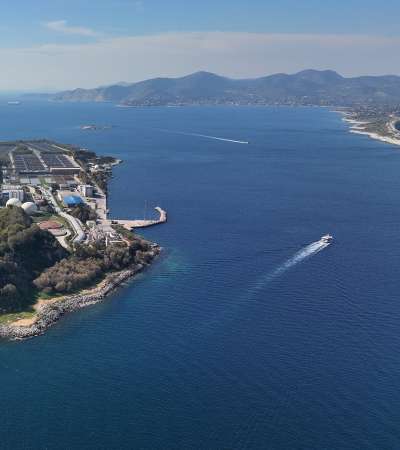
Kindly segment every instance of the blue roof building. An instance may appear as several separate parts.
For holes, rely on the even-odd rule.
[[[83,201],[81,197],[73,195],[68,195],[64,197],[63,196],[63,201],[66,207],[74,207],[78,205],[83,204]]]

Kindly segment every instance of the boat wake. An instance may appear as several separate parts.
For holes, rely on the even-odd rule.
[[[244,292],[242,297],[230,308],[230,318],[228,318],[225,311],[223,317],[221,313],[206,322],[205,326],[211,330],[215,330],[215,324],[221,321],[234,320],[238,317],[237,310],[250,301],[260,297],[260,291],[264,290],[268,284],[296,265],[320,252],[328,247],[331,244],[322,238],[320,240],[312,243],[304,247],[276,269],[268,273],[262,275],[256,282],[251,284]]]
[[[310,244],[306,246],[296,253],[279,267],[263,276],[253,288],[248,292],[251,296],[255,295],[257,292],[261,290],[270,282],[284,274],[287,271],[296,265],[320,252],[329,246],[330,242],[320,240]]]
[[[318,253],[330,245],[330,243],[321,240],[312,243],[308,245],[298,252],[292,257],[279,267],[269,274],[269,280],[273,279],[281,275],[288,270],[294,266],[298,264],[304,260]]]
[[[187,136],[191,136],[204,138],[221,141],[247,145],[249,143],[248,141],[236,140],[225,138],[207,135],[196,133],[191,133],[178,131],[174,131],[163,129],[158,129],[158,131],[161,131],[166,133],[177,134]]]

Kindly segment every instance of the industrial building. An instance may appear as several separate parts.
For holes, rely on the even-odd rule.
[[[13,199],[14,198],[20,201],[21,202],[23,202],[25,195],[24,191],[20,185],[3,185],[2,188],[1,194],[3,202],[7,202],[9,199]]]
[[[70,208],[83,204],[83,201],[81,197],[74,195],[68,195],[70,196],[66,196],[63,198],[63,202],[66,207]]]
[[[78,188],[80,193],[85,197],[93,197],[94,190],[93,186],[89,185],[79,185]]]
[[[57,195],[58,195],[59,200],[63,202],[64,206],[68,207],[66,208],[71,208],[79,205],[84,203],[81,197],[74,192],[70,191],[59,191]]]

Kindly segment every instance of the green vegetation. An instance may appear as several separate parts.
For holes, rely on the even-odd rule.
[[[57,294],[72,293],[91,286],[102,278],[107,272],[121,270],[133,264],[145,263],[149,262],[148,257],[146,253],[149,249],[149,243],[140,239],[134,239],[129,245],[122,243],[114,244],[106,247],[104,243],[99,243],[88,245],[84,245],[76,244],[74,254],[68,258],[64,259],[42,273],[34,282],[35,286],[43,292],[47,294]]]
[[[84,184],[97,184],[103,192],[107,192],[107,183],[110,176],[110,173],[105,170],[100,170],[89,175],[89,163],[94,164],[100,165],[107,164],[111,164],[116,162],[116,158],[109,156],[98,156],[93,152],[80,149],[76,149],[72,151],[72,155],[80,164],[84,170],[80,174],[80,178]]]
[[[34,282],[35,286],[39,289],[48,294],[53,293],[69,293],[80,289],[91,284],[97,280],[102,273],[101,267],[95,259],[89,259],[81,260],[73,256],[58,263],[41,274]]]
[[[118,243],[107,246],[102,242],[95,243],[90,245],[76,245],[72,255],[63,249],[52,235],[46,231],[41,230],[20,207],[0,209],[0,314],[13,313],[21,311],[28,311],[38,296],[57,295],[74,292],[89,286],[100,280],[109,272],[121,270],[135,264],[145,264],[149,262],[149,243],[131,234],[129,243]]]
[[[22,311],[14,313],[9,313],[0,315],[0,324],[6,324],[14,322],[18,320],[25,319],[31,319],[35,316],[36,312],[32,309],[28,311]]]
[[[72,155],[74,159],[78,160],[84,165],[95,160],[96,160],[97,156],[95,152],[79,149],[77,149],[72,151]]]
[[[41,272],[66,256],[66,252],[51,234],[46,231],[41,230],[20,207],[0,209],[0,313],[18,311],[25,308],[34,301],[34,287],[32,282]]]
[[[81,291],[86,288],[91,287],[104,278],[106,274],[149,263],[152,259],[151,244],[121,227],[117,229],[125,238],[123,242],[114,243],[107,246],[103,239],[90,244],[70,244],[70,250],[64,249],[49,231],[41,230],[38,224],[43,221],[54,220],[64,225],[72,234],[64,239],[70,242],[74,237],[74,233],[66,219],[52,212],[42,212],[32,219],[21,207],[0,208],[0,324],[24,318],[31,318],[35,313],[33,306],[39,299],[47,299]],[[87,168],[89,164],[110,164],[116,161],[111,157],[99,157],[94,153],[72,148],[64,151],[74,155],[84,169],[81,173],[82,180],[89,184],[95,183],[105,190],[111,172],[107,166],[91,175]],[[97,218],[96,212],[87,205],[80,203],[69,212],[84,223]],[[7,155],[13,148],[16,153],[32,152],[22,140],[13,144],[7,143],[0,148],[0,169],[2,164],[1,155]],[[40,180],[43,189],[36,187],[37,194],[49,187],[42,176]]]
[[[129,241],[133,241],[138,238],[137,237],[134,233],[135,232],[127,230],[124,226],[119,224],[114,224],[116,225],[111,225],[114,230],[124,238]]]
[[[81,222],[85,223],[89,220],[96,220],[97,216],[94,210],[89,206],[85,204],[78,204],[78,205],[71,209],[70,214],[74,217],[78,218]]]
[[[103,192],[107,192],[108,179],[110,175],[105,171],[99,171],[90,175],[86,172],[81,172],[80,174],[80,178],[83,184],[97,184]]]
[[[108,156],[98,156],[97,159],[97,163],[100,164],[112,164],[116,162],[116,159],[114,157]]]
[[[99,156],[94,152],[86,150],[78,149],[74,149],[72,152],[72,156],[77,160],[79,160],[81,164],[85,166],[89,163],[97,164],[101,165],[102,164],[111,164],[116,162],[115,158],[111,156]]]

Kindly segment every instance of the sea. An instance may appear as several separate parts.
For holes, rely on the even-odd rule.
[[[110,217],[130,219],[156,216],[153,207],[160,206],[168,211],[168,223],[140,232],[163,247],[162,256],[149,269],[101,303],[68,315],[42,336],[26,341],[0,342],[1,430],[0,449],[273,449],[400,449],[400,148],[349,133],[340,115],[324,108],[256,107],[226,107],[124,108],[106,103],[58,103],[28,100],[13,106],[0,98],[0,140],[46,138],[68,143],[122,159],[110,183],[109,201]],[[113,127],[109,129],[80,130],[85,123]],[[318,240],[328,232],[335,238],[328,246]]]

